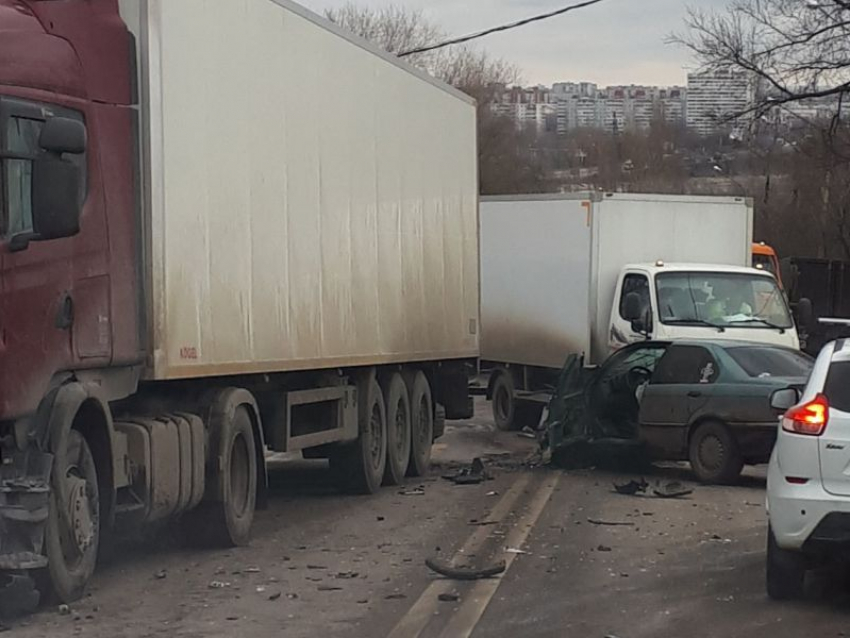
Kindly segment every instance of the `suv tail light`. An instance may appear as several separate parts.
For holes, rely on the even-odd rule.
[[[823,433],[828,422],[829,404],[825,395],[819,394],[816,398],[809,402],[791,409],[782,417],[782,428],[786,431],[803,435],[819,436]]]

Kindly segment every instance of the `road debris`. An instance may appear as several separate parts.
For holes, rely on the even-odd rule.
[[[329,569],[325,566],[316,564],[307,564],[305,569],[314,570],[325,570]]]
[[[389,594],[385,596],[385,600],[397,600],[406,599],[407,597],[405,594],[401,593],[392,593],[394,594]]]
[[[158,580],[166,579],[167,575],[167,571],[166,570],[162,570],[154,574],[154,578]]]
[[[597,551],[602,552],[611,552],[612,548],[608,546],[602,545],[597,546]]]
[[[211,589],[222,589],[230,587],[232,583],[214,580],[209,583],[208,588]]]
[[[259,567],[249,567],[244,570],[246,574],[247,573],[260,573],[260,571],[261,571]]]
[[[678,481],[669,481],[663,484],[660,482],[652,487],[652,492],[654,496],[661,498],[678,498],[692,494],[694,489]]]
[[[404,496],[421,496],[425,495],[425,491],[423,487],[420,487],[408,489],[399,490],[398,494]]]
[[[487,493],[486,496],[490,497],[499,495],[499,492],[494,490]]]
[[[474,526],[487,526],[498,525],[500,521],[491,521],[487,520],[483,521],[479,521],[474,519],[469,521],[469,525]]]
[[[442,593],[438,595],[438,600],[442,602],[457,602],[460,598],[459,594],[455,593]]]
[[[317,587],[317,591],[329,592],[332,591],[342,591],[343,588],[338,586],[328,585],[320,585],[318,586]]]
[[[525,555],[529,554],[529,552],[518,548],[505,548],[505,552],[507,553],[519,555]]]
[[[645,493],[650,484],[642,477],[640,481],[630,480],[629,482],[620,484],[614,483],[613,486],[616,493],[623,495],[628,495],[632,496],[641,493]]]
[[[476,457],[472,461],[470,466],[459,469],[456,473],[452,474],[443,475],[443,478],[452,482],[458,485],[464,485],[479,484],[491,478],[487,472],[483,461],[480,457]]]
[[[282,592],[276,592],[268,596],[268,600],[271,601],[275,601],[281,598],[282,594]]]
[[[353,571],[347,571],[343,572],[338,572],[334,578],[341,579],[353,579],[359,577],[359,572]]]
[[[591,524],[603,526],[633,526],[636,524],[632,522],[618,521],[608,521],[597,519],[587,518],[587,522]]]
[[[71,614],[71,610],[68,604],[60,604],[58,607],[58,611],[59,615],[66,616]]]
[[[537,436],[536,432],[528,426],[524,426],[521,431],[517,432],[517,436],[521,438],[533,439],[536,440]]]
[[[441,575],[454,580],[478,580],[492,577],[502,573],[506,570],[506,565],[505,561],[500,561],[484,568],[476,568],[465,566],[454,567],[446,562],[436,558],[430,558],[425,561],[426,566],[433,571]]]

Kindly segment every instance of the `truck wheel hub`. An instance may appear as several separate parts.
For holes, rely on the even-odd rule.
[[[87,493],[87,484],[85,479],[71,475],[66,478],[69,497],[69,521],[71,529],[71,536],[78,551],[82,553],[90,546],[94,538],[94,518],[92,513],[90,500]]]

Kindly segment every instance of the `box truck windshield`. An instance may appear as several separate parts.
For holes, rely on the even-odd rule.
[[[781,292],[774,278],[735,273],[707,272],[675,272],[659,274],[656,279],[660,321],[667,325],[695,325],[708,324],[719,327],[793,329],[793,322]]]

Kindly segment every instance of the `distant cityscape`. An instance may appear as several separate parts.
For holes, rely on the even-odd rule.
[[[753,101],[757,91],[762,90],[747,73],[727,70],[688,73],[686,86],[666,86],[622,85],[602,87],[590,82],[559,82],[551,86],[517,87],[501,87],[495,100],[490,107],[493,112],[513,119],[519,127],[535,127],[539,132],[564,134],[577,129],[598,129],[610,132],[647,130],[654,121],[683,126],[703,136],[736,130],[737,125],[728,116],[744,111]],[[792,127],[796,121],[818,119],[832,116],[837,106],[834,100],[810,100],[792,104],[772,115],[774,123]]]

